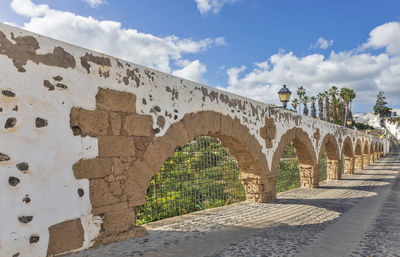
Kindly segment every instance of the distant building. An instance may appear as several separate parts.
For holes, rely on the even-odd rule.
[[[373,114],[375,113],[370,112],[368,113],[354,113],[353,116],[354,121],[358,123],[366,124],[375,128],[381,128],[381,120],[378,115]],[[400,112],[399,113],[400,115]]]
[[[400,117],[400,109],[393,109],[395,108],[391,109],[391,113],[392,111],[391,116],[394,117]]]

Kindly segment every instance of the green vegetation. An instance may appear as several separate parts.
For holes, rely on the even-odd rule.
[[[303,104],[303,115],[309,115],[308,106],[308,102],[312,103],[310,104],[311,111],[310,113],[311,117],[315,118],[317,117],[317,113],[315,105],[315,102],[318,98],[318,119],[324,120],[341,125],[346,125],[346,121],[352,117],[351,112],[351,104],[356,96],[355,91],[351,89],[344,87],[340,89],[334,85],[329,88],[329,90],[322,93],[318,93],[316,97],[314,96],[308,97],[306,94],[306,89],[302,86],[298,87],[297,91],[296,91],[298,98],[293,99],[291,105],[295,111],[298,106],[299,108],[297,113],[301,113],[301,104]]]
[[[320,164],[320,170],[319,170],[320,172],[319,181],[323,181],[327,179],[327,161],[326,152],[324,151],[320,160],[319,166]]]
[[[375,115],[379,115],[381,118],[390,116],[391,112],[389,108],[387,106],[386,107],[387,103],[385,100],[384,91],[379,91],[376,102],[375,106],[373,108]]]
[[[300,187],[300,181],[298,161],[296,153],[294,146],[290,145],[286,145],[281,159],[279,164],[278,171],[277,189],[277,193],[287,191],[296,188]],[[327,176],[326,169],[326,155],[324,152],[320,162],[320,181],[326,180]]]
[[[198,137],[194,142],[187,144],[181,148],[176,150],[173,156],[167,159],[160,171],[152,178],[151,183],[147,191],[146,204],[139,209],[136,225],[140,225],[146,223],[201,210],[222,206],[241,201],[246,199],[245,192],[240,180],[240,171],[236,160],[228,153],[227,149],[221,146],[218,139],[209,137]]]
[[[174,155],[166,160],[160,171],[152,179],[146,195],[146,204],[138,208],[136,225],[139,225],[163,219],[201,210],[227,205],[246,200],[245,192],[240,179],[240,170],[236,161],[233,156],[231,156],[226,148],[222,147],[218,139],[209,137],[198,137],[195,141],[185,145],[175,151]],[[279,164],[277,187],[277,193],[300,187],[298,162],[294,146],[289,145],[285,147],[283,155]],[[321,179],[326,179],[326,159],[321,160]]]
[[[355,91],[351,89],[346,88],[342,88],[340,91],[340,96],[345,106],[345,116],[343,122],[343,126],[347,126],[346,121],[347,121],[350,108],[350,104],[356,96]]]
[[[354,122],[353,120],[353,126],[357,128],[357,130],[361,130],[374,129],[372,126],[366,124]]]

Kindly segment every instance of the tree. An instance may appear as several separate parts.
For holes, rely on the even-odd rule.
[[[376,102],[375,106],[373,108],[375,115],[378,115],[378,113],[380,118],[390,115],[390,111],[388,107],[386,106],[387,102],[385,100],[384,91],[379,91]]]
[[[355,91],[351,89],[347,88],[343,87],[345,88],[341,88],[340,92],[340,96],[345,106],[345,113],[343,122],[343,126],[346,126],[348,116],[349,112],[349,106],[350,104],[356,96]]]
[[[299,98],[299,102],[301,103],[306,93],[305,88],[302,86],[298,87],[298,88],[296,92]],[[299,113],[301,113],[301,104],[299,104]]]
[[[334,124],[335,123],[337,122],[338,114],[338,100],[337,102],[338,88],[335,86],[331,86],[331,87],[329,90],[329,95],[331,98],[331,104],[330,108],[331,112],[331,120]]]
[[[329,122],[330,120],[330,111],[329,100],[328,93],[326,90],[324,93],[324,120]]]
[[[323,120],[324,118],[324,110],[323,112],[324,106],[323,101],[325,96],[324,93],[320,93],[317,95],[318,101],[318,116],[320,120]]]
[[[297,107],[299,103],[297,99],[295,99],[297,98],[293,99],[291,104],[294,110],[297,112]]]
[[[317,97],[313,96],[310,98],[311,104],[311,117],[316,118],[316,111],[315,104],[316,98]]]
[[[303,110],[303,114],[307,116],[308,116],[309,112],[307,104],[309,100],[308,96],[303,96],[302,101],[304,106]]]

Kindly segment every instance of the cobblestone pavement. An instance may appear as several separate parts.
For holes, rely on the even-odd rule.
[[[114,257],[137,256],[298,256],[400,256],[400,177],[400,152],[395,151],[355,175],[344,175],[342,180],[322,182],[319,189],[296,189],[279,194],[277,201],[270,203],[240,203],[224,207],[207,210],[148,224],[149,235],[143,237],[110,244],[69,255],[69,257],[79,257],[110,256]]]

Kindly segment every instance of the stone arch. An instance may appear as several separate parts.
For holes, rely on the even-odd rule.
[[[374,163],[375,161],[375,142],[371,141],[370,144],[370,163]]]
[[[299,164],[300,178],[300,182],[302,187],[311,188],[318,187],[319,183],[319,168],[313,144],[310,138],[307,133],[300,128],[292,128],[285,133],[280,139],[278,146],[273,155],[271,168],[272,166],[271,172],[277,176],[277,168],[285,146],[292,142],[296,150],[296,154],[298,158]]]
[[[380,142],[376,141],[374,143],[374,159],[375,161],[379,159],[379,143]]]
[[[152,178],[160,169],[167,158],[173,155],[175,149],[193,141],[197,136],[210,136],[220,139],[222,146],[226,147],[229,151],[236,159],[241,172],[241,177],[246,193],[247,200],[255,202],[264,202],[276,199],[275,187],[276,177],[272,176],[268,171],[268,165],[266,157],[258,140],[252,135],[247,127],[241,123],[238,118],[232,118],[228,115],[223,115],[219,113],[210,111],[204,111],[202,112],[186,114],[181,121],[171,125],[163,136],[154,138],[144,153],[142,159],[137,162],[136,167],[138,174],[134,179],[137,180],[144,180],[145,183],[138,197],[142,203],[144,203],[147,189]]]
[[[344,174],[353,174],[354,172],[354,159],[353,144],[349,135],[348,137],[346,137],[343,143],[342,149],[344,161]]]
[[[369,154],[370,149],[369,146],[369,141],[367,140],[366,139],[364,143],[363,154]]]
[[[370,144],[369,140],[365,140],[364,144],[363,153],[363,166],[366,166],[370,165],[371,161],[370,163]]]
[[[357,139],[355,147],[354,156],[354,165],[356,170],[362,170],[364,165],[363,163],[363,159],[362,144],[360,139]]]
[[[360,139],[357,139],[354,152],[355,155],[362,155],[362,144]]]
[[[330,180],[339,180],[341,177],[340,156],[339,151],[339,147],[335,137],[331,134],[327,134],[323,139],[319,153],[318,159],[320,160],[322,156],[323,151],[325,150],[327,158],[327,179]]]

